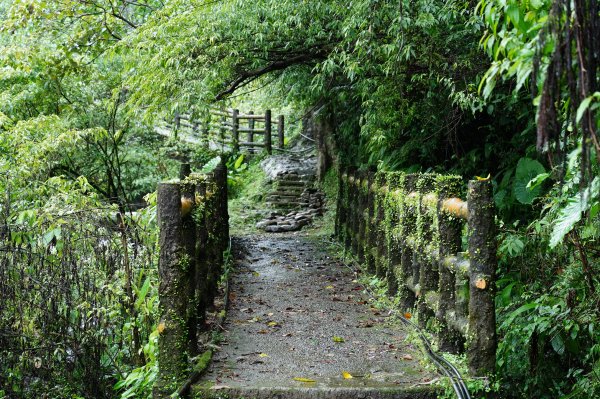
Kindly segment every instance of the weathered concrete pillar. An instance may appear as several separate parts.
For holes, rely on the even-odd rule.
[[[236,154],[239,152],[239,120],[238,115],[239,117],[239,110],[235,108],[232,112],[232,145],[233,153]]]
[[[247,137],[246,139],[248,143],[253,143],[254,141],[254,131],[255,121],[253,118],[249,118],[248,121],[248,128]],[[251,144],[248,148],[248,150],[251,154],[254,150],[254,148]],[[254,115],[254,111],[249,111],[248,114],[252,116]]]
[[[442,323],[441,331],[439,335],[440,341],[440,348],[445,351],[456,353],[460,352],[464,340],[459,333],[449,328],[445,321],[448,311],[455,309],[455,287],[456,281],[455,272],[444,266],[443,263],[444,258],[451,255],[455,255],[460,251],[461,245],[461,238],[462,222],[455,216],[443,210],[442,204],[445,199],[460,197],[462,181],[461,176],[438,176],[437,181],[437,192],[438,196],[437,209],[439,240],[438,250],[439,256],[439,287],[440,299],[437,317]]]
[[[279,115],[278,118],[277,128],[278,132],[278,147],[279,149],[283,149],[285,144],[284,133],[284,128],[285,120],[283,115]]]
[[[184,230],[181,215],[182,204],[179,184],[173,183],[160,183],[158,189],[158,220],[160,232],[159,241],[160,250],[159,257],[159,293],[161,317],[160,325],[163,329],[159,337],[159,348],[158,359],[160,366],[159,375],[153,392],[154,398],[161,398],[169,396],[185,376],[188,358],[188,327],[187,310],[188,300],[187,296],[189,264],[190,260],[186,252],[186,246],[182,239],[182,235]]]
[[[494,205],[491,181],[470,181],[468,188],[468,212],[470,272],[469,324],[467,342],[467,358],[470,371],[475,375],[480,376],[495,371],[495,359],[497,343],[494,300],[495,288],[495,271],[497,266],[496,249],[496,233]]]
[[[265,120],[264,141],[265,149],[268,154],[272,154],[272,135],[271,114],[271,110],[266,110],[265,113]]]

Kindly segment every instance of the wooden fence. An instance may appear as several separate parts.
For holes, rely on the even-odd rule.
[[[495,212],[490,181],[470,181],[468,185],[468,202],[458,198],[463,190],[462,177],[424,174],[349,172],[340,174],[336,222],[336,236],[367,265],[368,270],[386,279],[390,294],[399,294],[404,312],[410,312],[416,308],[421,326],[438,325],[440,346],[443,350],[461,351],[466,344],[467,359],[470,371],[475,375],[483,375],[494,370],[497,341],[496,335],[494,299],[496,259]],[[468,227],[468,251],[461,253],[463,225]]]
[[[227,169],[222,161],[212,172],[205,175],[190,175],[189,165],[183,164],[179,182],[160,183],[158,189],[158,219],[160,232],[159,279],[159,293],[161,316],[159,327],[159,376],[154,392],[154,397],[167,397],[176,390],[189,371],[189,359],[198,354],[198,336],[204,325],[207,307],[213,303],[222,269],[224,252],[228,246]]]
[[[231,148],[234,153],[238,153],[241,147],[245,148],[249,152],[254,152],[259,149],[264,149],[267,153],[271,154],[273,150],[273,128],[276,128],[276,148],[282,150],[285,145],[285,119],[283,115],[279,115],[275,122],[272,118],[271,110],[267,110],[262,114],[255,114],[251,111],[243,115],[237,108],[227,110],[211,110],[205,119],[193,119],[189,113],[176,114],[173,124],[166,124],[169,130],[177,132],[185,132],[190,136],[207,146],[212,142],[218,146]]]

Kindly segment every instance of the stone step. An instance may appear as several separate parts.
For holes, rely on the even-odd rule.
[[[309,184],[310,184],[310,182],[302,181],[294,181],[288,180],[284,181],[280,180],[279,181],[275,181],[273,182],[273,186],[283,186],[287,187],[294,186],[299,186],[304,187]]]
[[[385,384],[369,383],[373,387],[352,387],[338,386],[346,384],[341,382],[338,384],[327,386],[303,387],[277,386],[235,387],[225,386],[214,386],[219,389],[215,389],[195,386],[192,397],[198,397],[208,399],[219,399],[223,398],[236,399],[248,398],[257,399],[434,399],[438,397],[439,392],[428,386],[412,386],[408,384],[396,385],[389,383]]]

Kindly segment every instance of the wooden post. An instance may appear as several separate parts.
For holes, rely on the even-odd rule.
[[[179,185],[174,183],[161,183],[158,187],[157,202],[158,206],[159,244],[160,249],[158,270],[159,274],[159,294],[161,318],[160,325],[163,329],[159,337],[159,349],[158,358],[160,365],[159,373],[153,394],[155,398],[165,397],[174,391],[185,376],[188,357],[188,343],[184,339],[188,337],[187,313],[188,300],[187,295],[187,262],[184,245],[181,240],[183,230],[181,212],[181,194]]]
[[[205,121],[202,128],[202,146],[207,149],[209,148],[210,144],[210,137],[209,139],[210,130],[209,126],[210,122],[210,118],[209,118],[205,120]]]
[[[179,178],[181,180],[183,180],[191,174],[191,167],[189,163],[181,163],[180,167]]]
[[[178,137],[178,133],[180,128],[181,121],[180,123],[180,116],[179,112],[176,112],[174,118],[174,124],[175,128],[173,133],[173,137],[176,138]]]
[[[226,124],[226,118],[224,114],[223,116],[221,116],[219,131],[219,138],[221,147],[225,146],[224,145],[225,138],[226,132],[225,126]]]
[[[238,120],[239,111],[238,109],[234,109],[232,113],[232,145],[233,153],[236,154],[239,152],[239,118]]]
[[[265,150],[266,150],[268,154],[272,154],[272,136],[271,115],[271,110],[266,110],[265,113],[265,133],[264,140]]]
[[[176,111],[174,119],[175,127],[177,131],[180,129],[181,123],[181,117],[178,111],[177,113]]]
[[[469,333],[467,340],[467,357],[469,369],[473,375],[480,376],[494,371],[495,367],[497,341],[496,330],[494,301],[495,285],[495,271],[497,266],[496,249],[496,229],[494,217],[494,204],[491,181],[470,181],[468,188],[468,223],[470,235],[468,240],[470,264]]]
[[[460,194],[460,188],[462,184],[462,179],[458,176],[439,176],[436,183],[438,196],[437,207],[437,211],[439,238],[439,244],[438,248],[439,258],[439,304],[437,317],[442,323],[441,331],[439,335],[440,341],[440,348],[445,351],[456,353],[460,352],[463,340],[457,332],[449,328],[445,320],[448,312],[455,309],[455,291],[456,279],[455,272],[451,270],[443,265],[443,259],[448,256],[455,255],[460,251],[461,245],[461,231],[462,224],[460,220],[444,211],[442,207],[443,201],[448,198],[458,197]]]
[[[248,127],[249,131],[247,133],[247,139],[248,143],[253,143],[254,141],[254,132],[253,132],[255,124],[255,120],[253,118],[249,118],[248,121]],[[250,153],[254,152],[254,148],[251,144],[248,148],[248,150]],[[248,115],[254,115],[254,111],[250,111]]]
[[[278,148],[283,150],[284,146],[284,116],[279,114],[278,119]]]

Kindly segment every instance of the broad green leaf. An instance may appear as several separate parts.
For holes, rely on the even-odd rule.
[[[541,186],[537,185],[531,188],[528,188],[529,182],[545,172],[545,170],[541,163],[535,160],[527,158],[521,158],[518,163],[515,174],[515,180],[513,184],[513,194],[518,201],[523,204],[531,204],[536,197],[538,197],[541,191]]]

